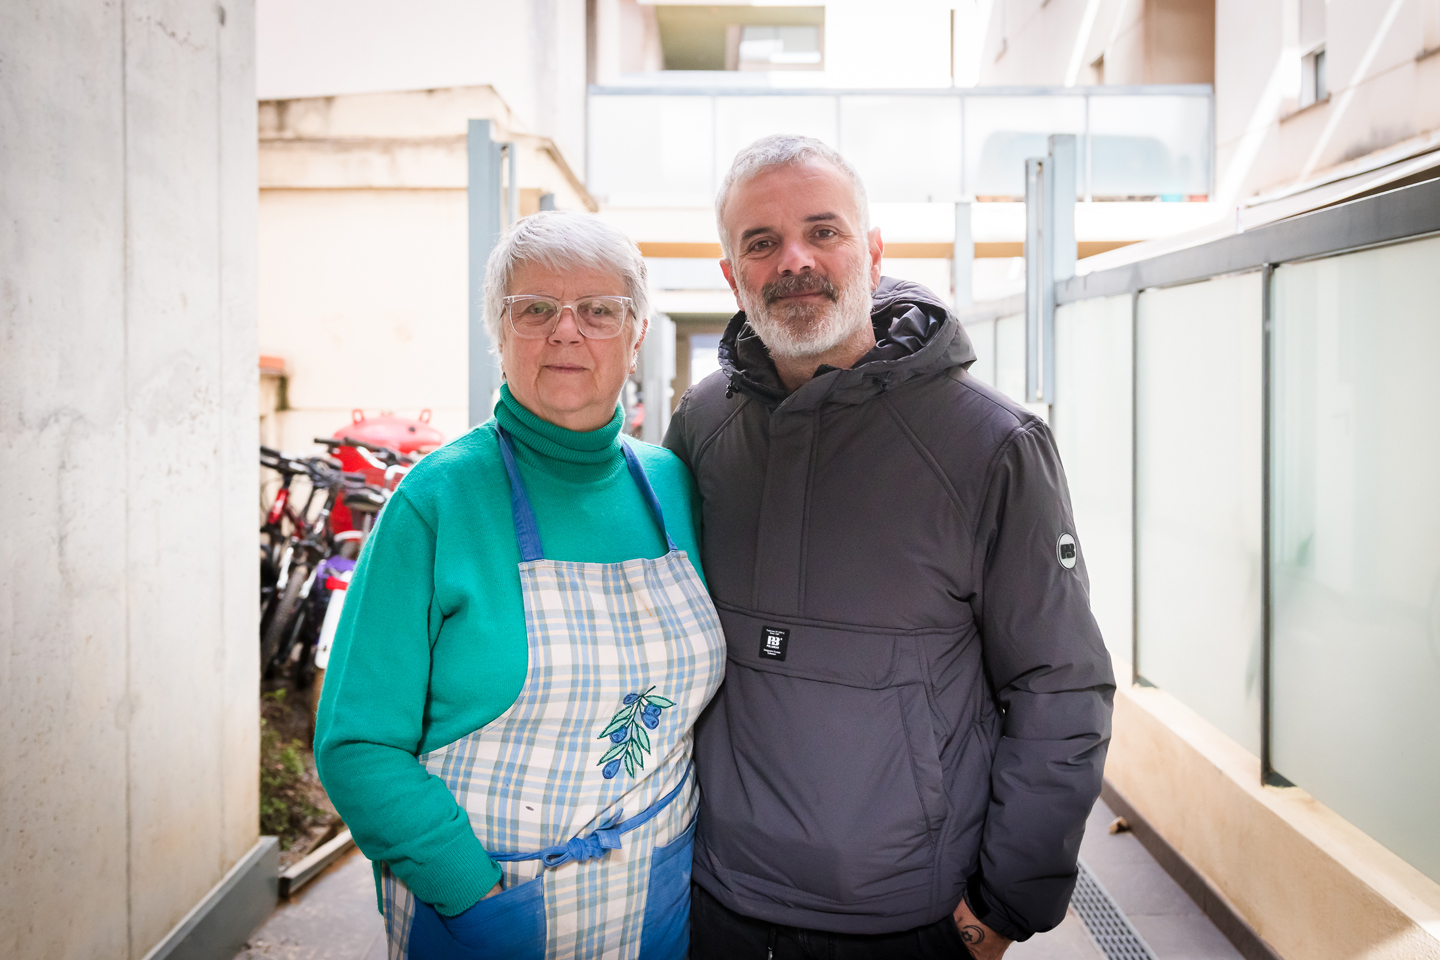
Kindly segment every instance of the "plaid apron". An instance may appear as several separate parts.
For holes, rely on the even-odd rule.
[[[496,428],[510,484],[529,652],[528,674],[515,704],[484,728],[416,759],[450,788],[483,846],[501,864],[503,892],[445,923],[382,864],[382,893],[391,960],[446,958],[614,958],[618,960],[684,960],[688,947],[688,904],[693,822],[699,799],[690,766],[693,725],[723,678],[724,637],[704,584],[665,530],[661,507],[632,449],[622,442],[627,467],[667,540],[665,557],[604,564],[545,560],[534,516],[505,430]]]

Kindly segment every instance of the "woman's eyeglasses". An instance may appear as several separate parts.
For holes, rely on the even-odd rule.
[[[572,301],[563,301],[548,297],[528,295],[516,295],[503,298],[509,323],[516,336],[525,339],[545,339],[551,336],[558,325],[563,308],[571,307],[578,331],[588,339],[609,339],[618,336],[623,328],[626,315],[633,305],[632,298],[609,296],[590,297]]]

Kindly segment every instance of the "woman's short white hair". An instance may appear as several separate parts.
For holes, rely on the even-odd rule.
[[[734,189],[759,174],[773,167],[823,161],[835,166],[851,180],[863,237],[869,234],[868,199],[862,182],[856,171],[836,149],[815,138],[797,135],[780,134],[766,137],[756,141],[737,154],[721,186],[715,202],[717,225],[725,260],[731,260],[730,240],[723,219],[725,205]]]
[[[649,313],[647,272],[643,258],[636,244],[613,226],[590,214],[566,211],[541,211],[519,220],[503,234],[487,261],[484,289],[484,315],[493,350],[499,353],[504,317],[504,300],[515,272],[522,264],[535,263],[557,273],[577,269],[595,269],[612,272],[623,280],[627,295],[632,301],[634,321],[630,343],[632,347],[646,329]]]

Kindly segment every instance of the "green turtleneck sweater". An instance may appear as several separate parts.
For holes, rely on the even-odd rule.
[[[576,433],[542,420],[520,405],[503,386],[494,419],[424,458],[399,485],[360,556],[334,641],[317,718],[315,754],[324,787],[367,858],[388,866],[419,897],[444,915],[455,916],[480,900],[501,877],[448,788],[416,761],[416,757],[462,738],[498,717],[515,702],[527,674],[528,654],[509,486],[498,444],[497,423],[509,433],[548,559],[605,563],[664,556],[666,542],[623,460],[619,438],[622,412],[596,432]],[[660,502],[672,537],[698,570],[699,502],[689,472],[673,454],[659,447],[636,442],[633,448]]]

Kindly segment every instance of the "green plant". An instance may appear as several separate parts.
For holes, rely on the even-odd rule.
[[[261,738],[259,790],[260,794],[260,832],[279,836],[282,849],[287,849],[315,817],[323,812],[308,799],[306,781],[308,773],[300,741],[283,737],[270,725],[276,711],[284,709],[285,689],[262,694]]]

